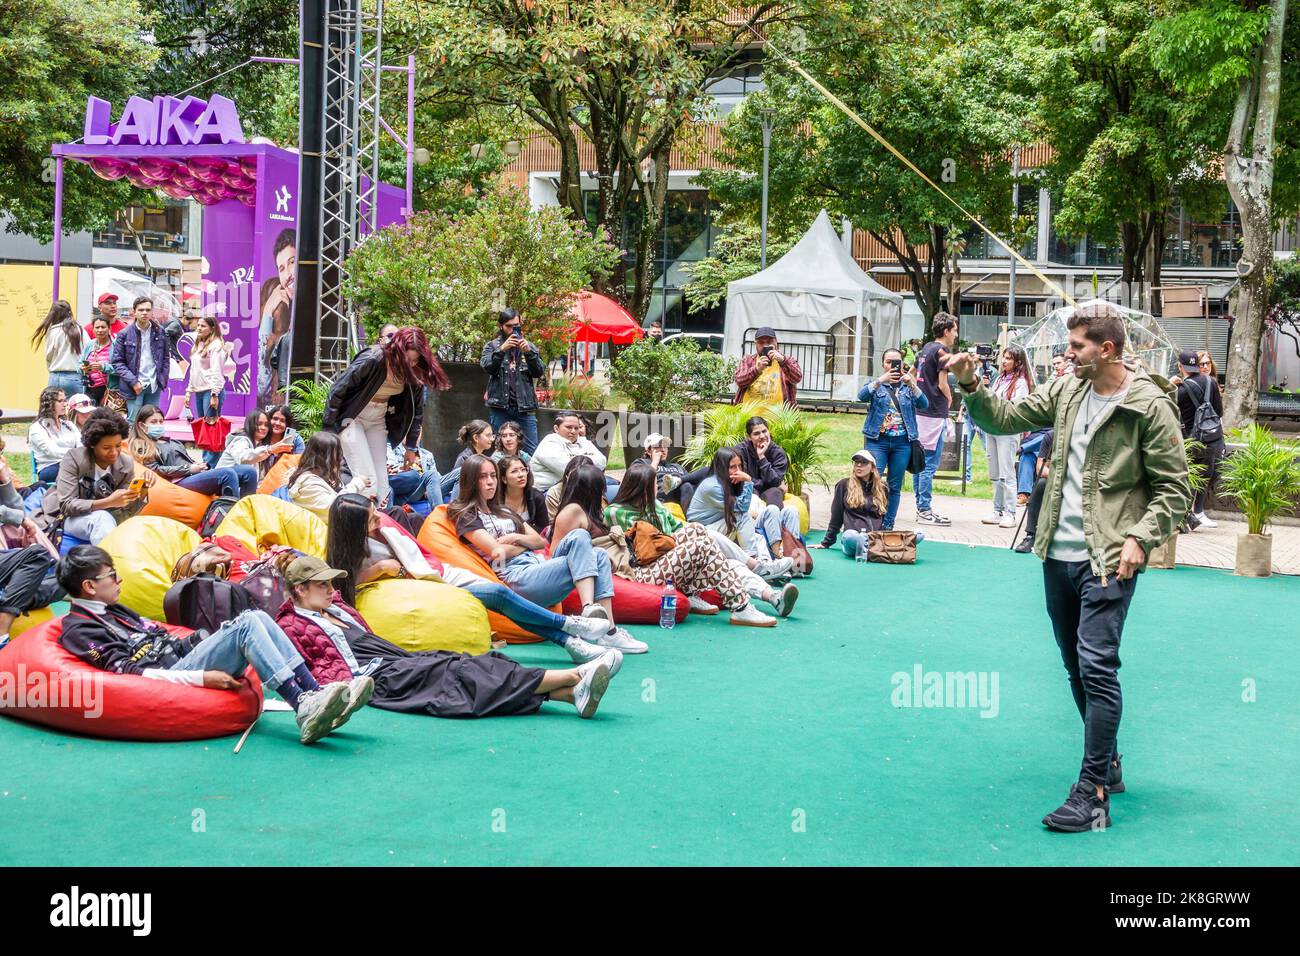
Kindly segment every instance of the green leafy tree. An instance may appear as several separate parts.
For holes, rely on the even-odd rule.
[[[743,221],[736,224],[725,222],[715,236],[710,256],[696,262],[684,264],[683,269],[691,279],[683,289],[690,309],[694,312],[717,307],[725,299],[728,283],[754,274],[761,269],[761,234],[759,226]],[[784,235],[778,240],[769,232],[767,248],[769,264],[783,256],[797,242],[798,236]]]
[[[70,0],[0,0],[0,213],[8,218],[7,229],[50,241],[53,231],[54,167],[50,152],[51,144],[75,141],[81,137],[87,97],[92,94],[119,104],[138,90],[155,57],[154,48],[141,37],[142,10],[136,0],[98,0],[94,4]],[[65,231],[102,227],[139,192],[124,181],[104,182],[82,167],[65,173],[63,217]]]
[[[735,372],[735,361],[701,348],[693,339],[677,339],[667,343],[658,343],[647,337],[619,351],[609,371],[611,388],[627,398],[633,411],[651,414],[672,414],[698,411],[727,389]]]
[[[497,330],[496,311],[510,305],[526,316],[528,337],[542,348],[544,357],[556,356],[564,349],[572,299],[593,274],[605,274],[611,267],[617,253],[608,243],[593,237],[556,207],[530,208],[527,196],[512,188],[486,193],[468,213],[418,212],[410,222],[389,226],[364,241],[348,259],[345,293],[356,303],[372,336],[387,322],[419,326],[447,359],[477,360],[481,347]]]

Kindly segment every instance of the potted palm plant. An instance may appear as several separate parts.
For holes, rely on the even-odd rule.
[[[1238,536],[1235,573],[1243,576],[1268,577],[1272,569],[1271,554],[1272,536],[1266,530],[1275,518],[1290,513],[1300,492],[1300,466],[1292,449],[1279,441],[1268,429],[1253,424],[1247,431],[1245,443],[1220,468],[1220,486],[1227,496],[1235,500],[1246,519],[1247,532]]]
[[[1204,488],[1207,480],[1206,466],[1193,459],[1205,448],[1202,444],[1192,439],[1186,439],[1184,445],[1189,481],[1189,507],[1196,494]],[[1149,553],[1147,563],[1148,568],[1161,569],[1173,569],[1176,565],[1176,554],[1179,531],[1175,529],[1168,539]]]

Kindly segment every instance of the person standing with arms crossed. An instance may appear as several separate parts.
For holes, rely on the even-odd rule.
[[[1034,550],[1043,561],[1046,606],[1084,728],[1084,753],[1079,776],[1063,805],[1043,818],[1044,825],[1058,831],[1079,832],[1110,826],[1109,794],[1125,790],[1116,739],[1122,711],[1119,648],[1125,618],[1148,553],[1168,538],[1183,519],[1191,498],[1177,408],[1167,389],[1140,367],[1123,362],[1125,330],[1122,312],[1105,302],[1078,308],[1068,320],[1069,348],[1065,357],[1074,364],[1073,374],[1052,380],[1016,403],[998,397],[982,384],[973,355],[953,354],[945,364],[961,384],[972,421],[991,434],[1007,434],[1054,425],[1056,438],[1045,496],[1036,531]]]

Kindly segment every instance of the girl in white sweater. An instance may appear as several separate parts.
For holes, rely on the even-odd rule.
[[[373,496],[370,477],[364,475],[356,476],[346,484],[342,483],[340,475],[343,463],[342,444],[337,434],[320,430],[308,440],[298,467],[288,479],[288,492],[290,501],[314,513],[324,521],[328,522],[330,508],[340,493],[358,493],[368,497]]]

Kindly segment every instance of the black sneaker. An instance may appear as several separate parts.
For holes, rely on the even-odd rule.
[[[1123,782],[1122,775],[1122,755],[1117,755],[1116,759],[1109,764],[1107,773],[1106,788],[1108,793],[1124,793],[1126,788]]]
[[[1043,818],[1042,822],[1050,829],[1063,832],[1083,832],[1094,829],[1106,829],[1112,824],[1109,815],[1109,796],[1098,799],[1093,785],[1082,782],[1075,782],[1065,803],[1060,807]]]
[[[947,518],[937,514],[932,511],[919,511],[917,515],[917,522],[939,526],[946,526],[951,525],[951,520]]]
[[[1036,536],[1032,534],[1026,534],[1013,550],[1017,553],[1032,553]]]

